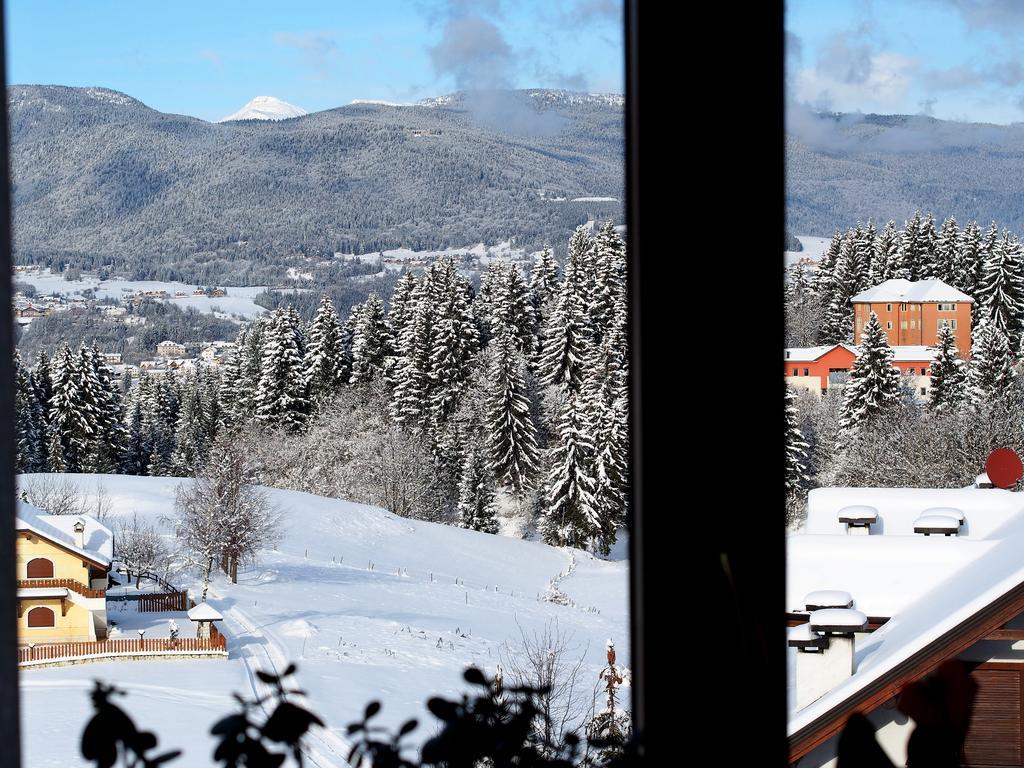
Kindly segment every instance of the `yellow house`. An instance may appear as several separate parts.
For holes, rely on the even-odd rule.
[[[19,501],[16,525],[17,537],[18,631],[20,644],[34,644],[93,641],[107,638],[106,589],[113,552],[113,533],[93,517],[86,515],[49,515],[30,505]]]

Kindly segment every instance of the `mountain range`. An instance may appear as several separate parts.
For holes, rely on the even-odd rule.
[[[984,226],[994,220],[1001,226],[1024,235],[1024,208],[1020,181],[1024,176],[1024,124],[1000,125],[945,121],[925,116],[817,113],[797,111],[787,114],[786,145],[786,230],[799,235],[830,236],[835,229],[845,229],[870,218],[880,227],[891,218],[900,226],[918,210],[933,212],[939,222],[952,214],[962,226],[972,218]]]
[[[226,122],[236,120],[258,119],[263,120],[279,120],[302,116],[307,114],[306,110],[271,96],[257,96],[237,111],[216,122]]]
[[[367,253],[390,248],[435,249],[514,240],[518,247],[535,248],[548,244],[563,249],[574,227],[590,219],[622,220],[624,191],[623,98],[547,90],[462,92],[407,106],[360,103],[277,121],[247,120],[217,123],[156,111],[128,95],[103,88],[17,85],[8,87],[16,260],[20,263],[62,263],[92,269],[105,265],[138,279],[176,279],[261,284],[271,276],[328,259],[335,253]]]

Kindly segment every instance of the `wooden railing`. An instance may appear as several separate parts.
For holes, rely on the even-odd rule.
[[[142,654],[160,654],[175,655],[218,651],[227,652],[226,637],[214,628],[210,639],[188,638],[119,639],[88,642],[41,644],[31,648],[23,646],[19,648],[19,664],[42,661],[83,658],[95,656],[128,656]]]
[[[138,599],[138,612],[188,611],[190,606],[187,592],[175,592],[140,595]]]
[[[105,590],[98,590],[87,587],[79,582],[72,579],[21,579],[17,580],[17,588],[68,588],[88,598],[95,598],[104,597],[106,593]]]

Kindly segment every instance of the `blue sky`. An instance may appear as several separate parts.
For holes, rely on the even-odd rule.
[[[786,0],[787,97],[817,109],[845,112],[925,114],[944,119],[1005,124],[1024,121],[1024,0],[824,0]]]
[[[233,112],[257,95],[271,95],[311,111],[340,106],[358,98],[407,102],[464,88],[543,87],[622,93],[623,87],[622,0],[355,0],[291,1],[184,0],[162,3],[134,0],[6,0],[8,82],[106,87],[127,93],[157,110],[215,120]]]

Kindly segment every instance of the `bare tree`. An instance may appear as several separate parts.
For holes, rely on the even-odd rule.
[[[521,639],[517,642],[506,642],[499,652],[513,686],[529,686],[547,689],[538,699],[539,715],[534,724],[534,740],[545,754],[554,755],[567,733],[580,733],[593,711],[592,685],[582,679],[581,674],[589,645],[576,658],[581,646],[572,643],[573,634],[561,631],[556,619],[550,619],[541,631],[529,633],[518,623]]]
[[[263,490],[253,483],[253,471],[242,444],[226,431],[219,436],[213,447],[206,467],[198,473],[193,483],[179,485],[176,495],[176,509],[179,515],[177,527],[178,536],[190,558],[190,563],[200,568],[203,581],[202,600],[205,601],[213,568],[219,559],[222,567],[236,584],[239,563],[251,562],[263,546],[274,543],[279,535],[280,514]]]
[[[68,477],[45,474],[29,478],[23,481],[21,488],[21,497],[27,502],[49,514],[60,515],[80,515],[89,513],[89,506],[77,483]]]
[[[165,569],[169,560],[169,551],[163,539],[152,526],[139,521],[137,514],[133,513],[130,523],[125,520],[118,521],[115,538],[115,558],[125,565],[129,582],[134,571],[136,578],[136,587],[140,585],[142,575],[146,572],[158,572]]]

